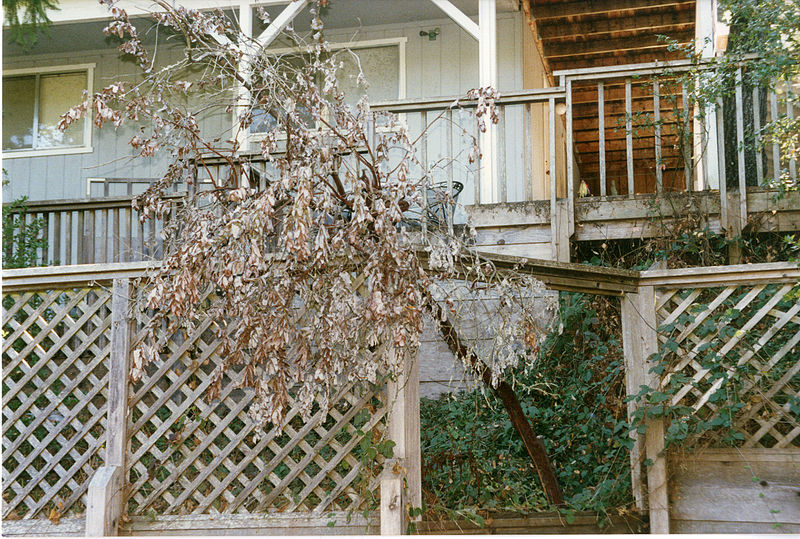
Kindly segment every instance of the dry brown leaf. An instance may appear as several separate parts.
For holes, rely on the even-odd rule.
[[[48,518],[54,525],[58,525],[60,520],[61,514],[58,509],[54,506],[55,507],[52,507],[49,513]]]

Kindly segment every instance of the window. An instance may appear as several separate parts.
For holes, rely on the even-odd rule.
[[[3,150],[5,158],[91,151],[91,120],[88,116],[81,122],[74,123],[63,133],[57,127],[62,114],[82,101],[84,91],[91,87],[94,64],[88,65],[58,67],[35,70],[17,70],[3,72],[2,111]]]
[[[358,42],[345,45],[332,45],[332,53],[342,64],[337,73],[339,88],[345,95],[345,102],[354,106],[365,92],[358,84],[359,63],[368,84],[367,94],[373,102],[401,99],[405,97],[405,38],[389,39]],[[251,132],[256,135],[275,126],[275,119],[265,111],[256,110]],[[303,54],[287,55],[283,58],[289,67],[295,67],[304,61]],[[277,54],[294,52],[290,49],[273,51]]]

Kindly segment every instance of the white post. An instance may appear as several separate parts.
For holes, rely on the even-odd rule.
[[[695,188],[699,190],[704,188],[713,189],[719,189],[720,176],[718,155],[719,149],[717,131],[717,108],[713,102],[705,108],[705,126],[695,116],[693,129],[694,133],[694,147],[697,155],[702,155],[706,165],[698,167]],[[696,7],[696,52],[703,58],[713,58],[715,53],[715,17],[716,4],[715,0],[697,0]],[[700,132],[704,129],[707,134],[704,138]],[[707,147],[702,148],[704,141]]]
[[[240,5],[239,12],[239,23],[243,38],[246,42],[240,44],[240,49],[244,52],[238,67],[238,72],[242,80],[246,81],[250,79],[251,63],[251,55],[253,51],[252,44],[248,42],[252,37],[252,30],[253,26],[252,15],[252,9],[249,0],[243,0]],[[250,108],[251,95],[245,85],[239,82],[237,86],[237,99],[234,111],[233,125],[240,154],[249,150],[249,128],[241,128],[239,125],[239,118]]]
[[[497,65],[496,0],[479,0],[479,26],[480,30],[479,49],[479,83],[481,87],[491,87],[497,89],[498,84]],[[480,185],[480,204],[496,203],[499,199],[499,192],[496,155],[498,131],[497,126],[487,120],[486,131],[480,135],[480,145],[483,156],[481,164]]]

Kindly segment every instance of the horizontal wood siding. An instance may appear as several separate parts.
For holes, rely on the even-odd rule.
[[[3,161],[10,183],[2,189],[6,201],[26,195],[32,200],[80,198],[86,196],[87,178],[155,178],[161,175],[167,161],[163,158],[130,158],[132,154],[128,142],[137,130],[134,126],[115,129],[108,127],[92,131],[93,153],[10,159]],[[332,30],[327,36],[332,43],[406,37],[406,97],[425,97],[462,94],[478,85],[478,43],[447,18],[409,23]],[[498,18],[498,57],[499,85],[502,91],[522,89],[522,15],[518,13],[499,13]],[[115,49],[99,51],[86,51],[80,55],[80,61],[86,63],[95,62],[94,92],[120,78],[134,82],[132,63],[123,61]],[[75,64],[76,53],[65,54],[31,55],[3,58],[3,69],[14,69]],[[517,156],[521,171],[522,145],[521,106],[517,106],[521,111],[507,115],[508,156]],[[201,125],[206,132],[218,133],[229,125],[230,117],[222,112],[204,117]],[[171,45],[159,45],[158,63],[165,65],[176,60],[183,51]],[[443,130],[438,137],[429,137],[429,154],[432,160],[440,158],[445,145]],[[509,187],[509,200],[522,200],[525,189],[518,174],[516,182]],[[420,30],[440,27],[441,33],[435,42],[419,35]]]

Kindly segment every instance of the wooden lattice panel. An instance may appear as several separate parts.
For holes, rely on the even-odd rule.
[[[128,462],[129,486],[128,511],[130,515],[209,513],[325,512],[357,510],[374,487],[381,457],[366,459],[365,454],[375,457],[374,445],[382,442],[386,413],[379,390],[358,391],[346,386],[331,401],[333,405],[327,414],[316,409],[309,421],[303,421],[296,406],[291,408],[282,428],[259,428],[247,414],[255,392],[240,387],[239,373],[226,373],[218,398],[209,403],[206,398],[214,370],[220,363],[216,324],[207,321],[191,335],[168,339],[160,363],[151,365],[146,375],[131,388]]]
[[[744,447],[777,447],[800,446],[800,284],[785,284],[699,289],[662,289],[658,291],[656,305],[659,345],[669,352],[669,368],[663,375],[662,386],[683,384],[672,397],[671,405],[692,407],[697,417],[713,428],[722,413],[728,414],[732,431]]]
[[[99,288],[80,288],[5,294],[3,298],[3,312],[2,459],[3,519],[48,517],[54,508],[59,515],[84,512],[85,494],[93,472],[102,464],[105,435],[109,343],[108,332],[111,320],[109,291]]]

